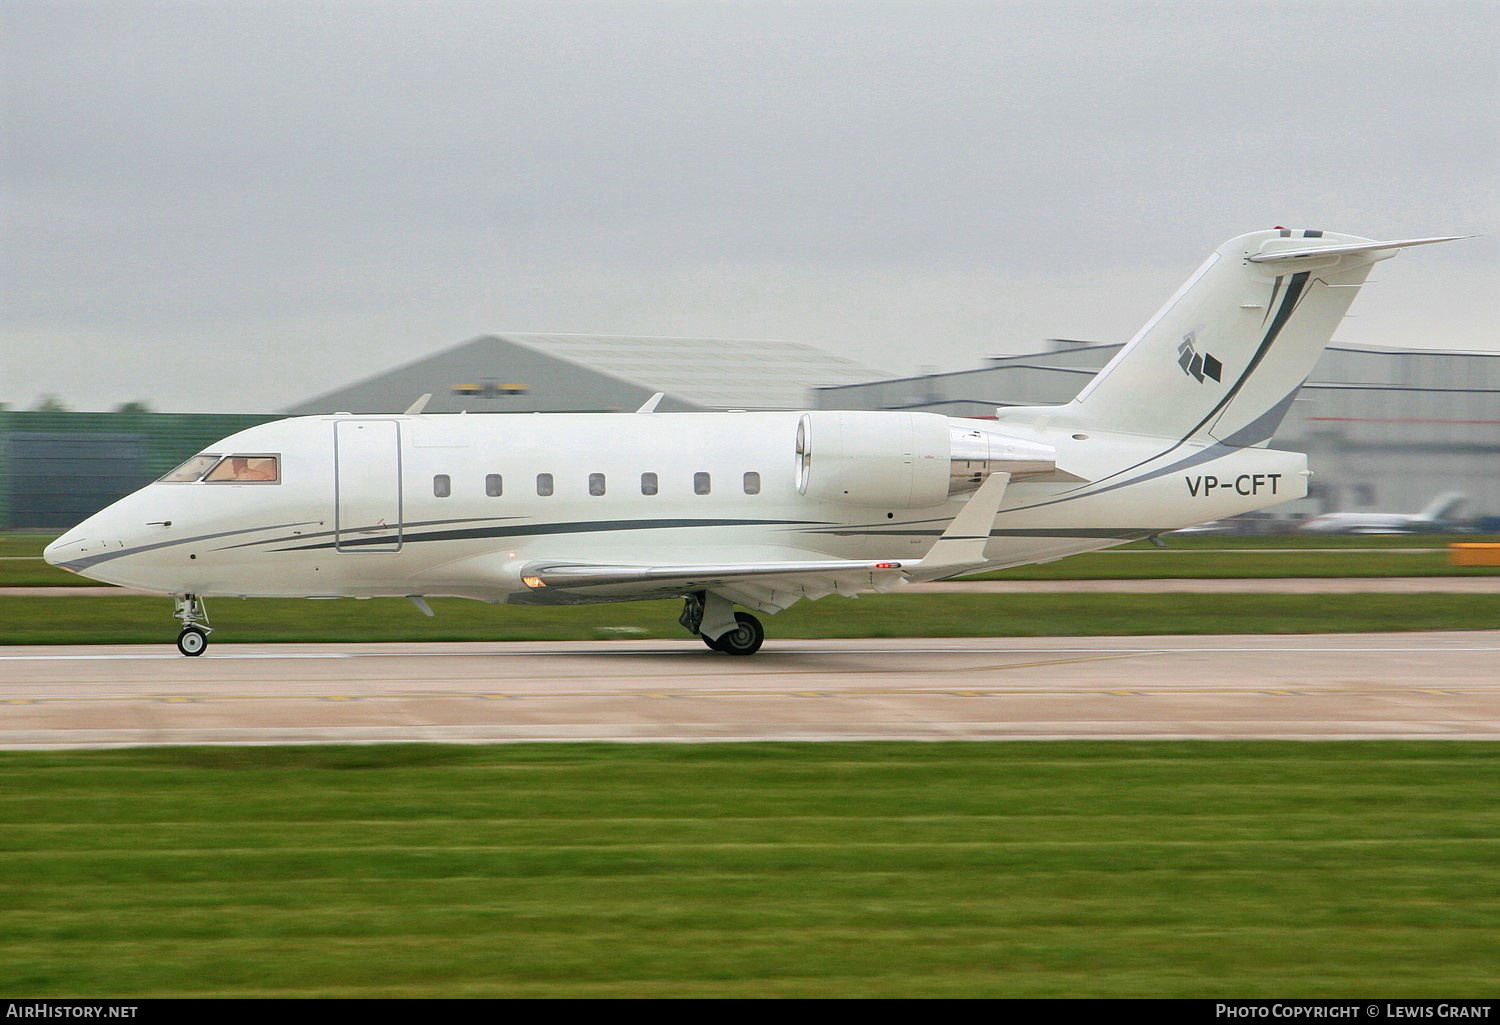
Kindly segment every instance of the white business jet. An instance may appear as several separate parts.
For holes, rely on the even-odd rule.
[[[291,418],[237,433],[90,518],[46,548],[47,562],[102,581],[174,595],[182,653],[200,655],[208,643],[204,596],[407,597],[428,615],[427,596],[457,596],[495,603],[576,604],[682,597],[681,625],[720,653],[752,655],[765,638],[760,620],[735,606],[773,614],[804,598],[887,591],[909,582],[1050,560],[1302,498],[1309,478],[1305,455],[1265,447],[1372,266],[1403,248],[1451,239],[1379,241],[1311,230],[1276,229],[1244,235],[1221,246],[1075,399],[1061,406],[1001,408],[992,422],[925,413],[860,411],[653,413],[654,399],[635,414],[421,415],[419,403],[403,415],[335,415]]]
[[[1439,530],[1468,499],[1462,492],[1446,492],[1436,496],[1422,511],[1412,514],[1365,512],[1342,512],[1322,514],[1302,522],[1298,527],[1300,531],[1317,533],[1368,534],[1414,533]]]

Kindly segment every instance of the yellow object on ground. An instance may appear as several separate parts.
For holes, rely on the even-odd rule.
[[[1455,543],[1448,546],[1450,564],[1456,566],[1500,566],[1500,543]]]

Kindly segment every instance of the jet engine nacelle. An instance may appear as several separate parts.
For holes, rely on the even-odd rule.
[[[940,505],[954,495],[976,490],[991,473],[1008,472],[1014,476],[1050,473],[1055,469],[1055,451],[1049,446],[1003,435],[935,414],[869,411],[821,411],[804,414],[799,421],[796,443],[797,482],[800,493],[822,500],[857,506],[910,509]]]

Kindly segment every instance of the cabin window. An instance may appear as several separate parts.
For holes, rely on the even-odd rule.
[[[233,455],[223,458],[204,478],[205,482],[224,483],[277,483],[279,479],[279,457],[275,455],[255,454],[257,455]]]
[[[605,475],[602,473],[591,473],[588,478],[588,490],[590,495],[596,497],[605,495],[606,487]]]
[[[554,481],[552,473],[541,473],[537,475],[536,481],[537,495],[544,497],[551,496],[554,492]]]
[[[160,482],[195,482],[202,478],[205,473],[219,461],[220,455],[206,453],[193,456],[189,459],[159,479]]]
[[[485,478],[485,492],[488,497],[500,497],[503,493],[503,483],[501,474],[488,474]]]
[[[694,493],[698,495],[706,495],[710,493],[711,489],[711,478],[709,473],[701,471],[694,474]]]
[[[644,472],[641,476],[641,493],[648,496],[657,495],[659,490],[658,475],[654,472]]]
[[[451,479],[449,475],[445,474],[439,474],[434,476],[433,481],[433,492],[435,497],[442,498],[446,498],[450,496],[451,492]]]
[[[760,493],[761,487],[760,473],[754,471],[750,471],[743,474],[743,489],[745,494],[750,495],[756,495]]]

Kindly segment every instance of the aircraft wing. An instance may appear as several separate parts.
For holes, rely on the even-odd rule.
[[[833,594],[847,595],[890,590],[905,581],[902,561],[817,560],[776,562],[666,565],[634,565],[553,561],[536,561],[522,567],[521,576],[528,589],[527,604],[576,604],[625,599],[671,598],[697,591],[713,591],[745,606],[768,612],[777,612],[804,598],[814,599]]]
[[[777,612],[804,598],[815,599],[834,594],[853,596],[861,593],[890,591],[909,578],[935,579],[954,575],[984,564],[983,550],[1011,477],[1007,472],[990,474],[921,559],[875,561],[835,560],[732,562],[720,564],[628,565],[560,561],[534,561],[523,566],[519,575],[529,590],[526,601],[537,604],[575,604],[624,599],[670,598],[697,591],[710,591],[758,611]]]

